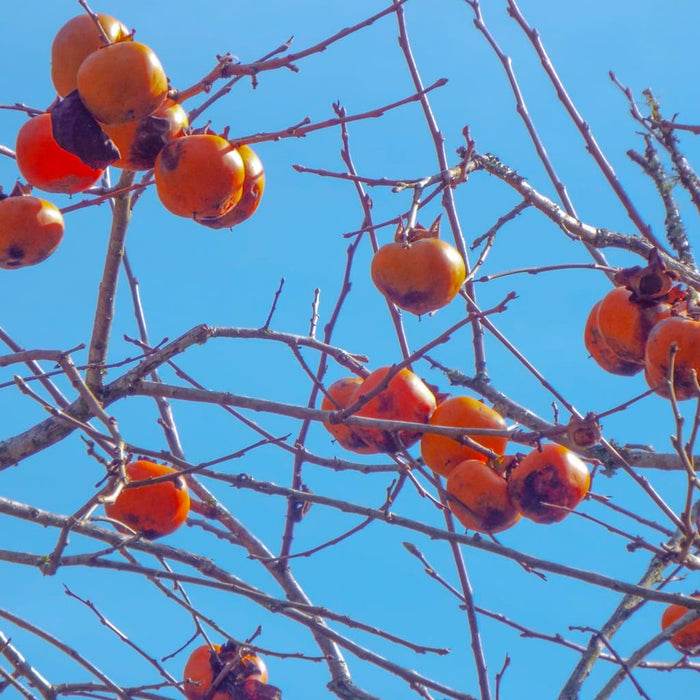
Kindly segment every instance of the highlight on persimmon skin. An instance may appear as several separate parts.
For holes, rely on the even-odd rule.
[[[108,125],[143,119],[157,110],[165,101],[169,88],[166,74],[157,56],[151,48],[139,42],[131,41],[110,44],[90,54],[79,67],[77,78],[77,88],[82,102],[98,122]]]
[[[105,45],[104,39],[92,17],[86,13],[73,17],[61,27],[55,36],[51,48],[51,79],[59,96],[64,97],[77,88],[77,75],[79,67],[90,54]],[[97,13],[98,21],[109,42],[131,41],[132,35],[123,23],[111,16],[103,13]]]
[[[349,405],[356,390],[364,381],[359,377],[346,377],[333,382],[327,389],[327,394],[322,397],[321,409],[333,411],[345,408]],[[350,451],[362,454],[373,454],[379,451],[375,446],[367,444],[357,432],[350,426],[339,423],[323,422],[323,425],[341,446]]]
[[[447,399],[439,404],[429,420],[429,425],[463,428],[481,428],[504,431],[507,427],[505,420],[498,412],[473,397],[467,396],[455,396]],[[467,445],[448,437],[427,432],[421,437],[421,454],[423,459],[432,470],[441,475],[447,477],[456,465],[466,460],[473,459],[485,462],[489,459],[488,455],[482,453]],[[503,455],[508,441],[506,436],[473,435],[468,437],[497,455]]]
[[[509,495],[507,481],[502,475],[482,461],[473,459],[458,463],[450,472],[446,482],[446,490],[449,495],[448,506],[458,520],[465,528],[483,533],[498,533],[511,527],[521,518],[521,514],[514,505]]]
[[[62,214],[55,205],[43,199],[28,195],[10,196],[0,200],[0,268],[15,269],[35,265],[47,259],[58,247],[63,237],[65,225]]]
[[[20,172],[30,185],[46,192],[68,194],[76,194],[92,186],[103,174],[103,169],[89,167],[77,156],[61,147],[54,138],[50,113],[44,113],[31,118],[20,127],[17,136],[15,150],[17,165]]]
[[[700,655],[700,617],[684,626],[672,635],[669,640],[673,647],[683,654],[694,656]],[[671,604],[663,611],[661,622],[661,626],[664,630],[679,619],[689,611],[688,607],[678,604]],[[700,593],[695,592],[692,597],[700,599]]]
[[[135,482],[145,482],[142,486],[123,488],[113,503],[105,503],[105,511],[108,517],[121,522],[150,540],[175,532],[185,521],[190,510],[190,499],[187,487],[182,477],[150,484],[148,480],[156,477],[177,474],[177,470],[163,464],[156,463],[140,458],[126,465],[126,473],[129,485]]]

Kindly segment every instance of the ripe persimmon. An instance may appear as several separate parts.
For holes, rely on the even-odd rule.
[[[171,213],[196,220],[223,217],[241,199],[245,174],[245,166],[239,153],[227,140],[214,134],[193,134],[170,141],[161,151],[155,162],[155,180],[157,193],[161,202]]]
[[[700,321],[684,316],[673,316],[658,323],[650,333],[646,344],[645,363],[645,376],[650,387],[657,393],[666,398],[670,396],[667,383],[671,364],[671,350],[673,345],[677,349],[673,355],[673,389],[677,400],[686,400],[698,396],[697,382],[700,377]]]
[[[700,617],[683,627],[672,635],[669,641],[676,649],[682,653],[694,656],[700,654]],[[664,630],[680,618],[689,611],[688,607],[678,604],[670,604],[664,611],[662,615],[661,626]],[[700,598],[700,593],[695,593],[691,596],[695,598]]]
[[[417,227],[404,236],[402,227],[397,233],[394,241],[379,248],[373,257],[371,264],[371,277],[378,290],[392,302],[401,308],[417,315],[434,311],[448,304],[455,296],[465,281],[466,271],[464,260],[456,248],[438,237],[438,219],[429,230]]]
[[[584,344],[590,355],[600,367],[610,373],[626,376],[632,376],[640,372],[643,368],[643,363],[624,360],[614,352],[607,343],[601,332],[598,321],[598,314],[602,300],[594,305],[588,316],[584,332]]]
[[[178,473],[174,468],[142,459],[138,459],[126,465],[127,485],[118,495],[114,502],[105,504],[105,511],[108,517],[122,523],[151,540],[173,532],[183,524],[187,517],[190,507],[190,500],[188,490],[183,478],[179,477],[151,484],[147,482],[153,478]]]
[[[327,389],[327,394],[322,397],[321,409],[333,411],[347,407],[355,391],[363,380],[358,377],[345,377],[331,384]],[[353,452],[366,454],[379,452],[375,447],[364,442],[358,433],[349,426],[339,423],[324,422],[323,425],[341,446]]]
[[[81,64],[77,76],[77,88],[82,102],[99,123],[110,125],[142,119],[156,111],[166,99],[169,87],[166,74],[156,54],[147,45],[131,41],[110,44],[90,54]]]
[[[51,48],[51,79],[58,94],[63,98],[77,88],[77,76],[78,70],[83,61],[93,52],[105,45],[104,39],[92,17],[86,13],[74,17],[63,25],[54,37]],[[100,25],[110,43],[131,40],[132,36],[126,26],[113,17],[99,12],[97,16]]]
[[[360,408],[354,415],[385,420],[427,423],[436,407],[436,400],[434,395],[421,379],[410,370],[403,368],[390,379],[388,385]],[[361,428],[354,425],[353,429],[366,444],[375,447],[378,451],[392,453],[402,446],[410,448],[420,437],[422,433],[410,430],[386,431],[376,428]],[[385,366],[374,371],[357,387],[348,402],[348,406],[363,398],[371,390],[383,381],[392,368]]]
[[[498,412],[471,396],[458,396],[449,398],[439,404],[428,422],[433,425],[462,428],[481,428],[497,430],[506,430],[506,422]],[[474,459],[483,462],[488,461],[488,456],[454,439],[432,433],[424,433],[421,442],[421,455],[428,466],[437,473],[447,477],[455,466],[462,461]],[[477,435],[468,437],[498,455],[502,455],[506,448],[507,438],[502,436]]]
[[[17,195],[0,199],[0,268],[14,269],[38,264],[47,258],[56,250],[62,239],[64,231],[64,222],[61,212],[51,202],[29,195]]]
[[[586,495],[590,487],[590,474],[584,462],[574,453],[561,445],[549,443],[533,450],[518,463],[508,477],[508,490],[512,501],[518,510],[526,517],[538,523],[552,523],[561,521],[579,504]]]
[[[116,167],[133,171],[148,170],[154,167],[156,159],[162,149],[170,140],[183,136],[189,124],[187,113],[181,105],[169,99],[167,99],[154,113],[139,120],[112,125],[103,125],[103,129],[115,144],[120,153],[120,158],[111,164]]]
[[[505,478],[483,461],[471,459],[459,463],[451,470],[446,482],[446,490],[449,495],[448,505],[461,524],[468,529],[484,533],[496,533],[508,529],[521,518],[521,514],[513,504],[509,495],[507,482]]]
[[[245,174],[241,198],[229,212],[220,217],[208,219],[199,219],[199,222],[211,228],[230,228],[250,218],[258,208],[263,194],[265,183],[265,176],[262,162],[255,152],[247,145],[238,145],[236,149],[244,162]]]
[[[15,150],[18,169],[27,182],[38,189],[54,193],[73,194],[81,192],[91,186],[101,177],[103,170],[86,165],[79,157],[61,147],[56,141],[53,135],[51,115],[45,112],[26,121],[18,131]]]

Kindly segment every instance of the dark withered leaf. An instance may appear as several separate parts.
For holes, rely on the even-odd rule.
[[[84,163],[93,168],[104,168],[119,158],[119,151],[91,114],[85,107],[80,99],[76,89],[57,103],[51,111],[52,127],[54,138],[61,147],[79,157]]]
[[[124,155],[135,166],[142,170],[152,169],[156,159],[163,147],[169,141],[170,122],[167,118],[151,115],[140,122],[136,132],[130,153]]]

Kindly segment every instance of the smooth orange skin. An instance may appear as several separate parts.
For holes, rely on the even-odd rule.
[[[508,490],[512,501],[518,510],[526,517],[538,523],[548,524],[561,521],[569,514],[569,510],[575,509],[587,494],[590,487],[590,474],[584,462],[575,454],[563,446],[551,443],[542,445],[540,449],[534,449],[519,462],[508,478]]]
[[[483,533],[496,533],[508,529],[520,519],[521,515],[512,502],[508,492],[508,485],[504,477],[482,461],[476,460],[466,460],[458,464],[451,470],[446,482],[446,490],[453,498],[448,500],[449,507],[459,521],[465,528]]]
[[[213,645],[213,650],[207,645],[202,645],[194,650],[188,659],[183,672],[184,692],[188,700],[202,700],[216,677],[227,661],[231,660],[235,654],[235,650],[228,650],[220,645]],[[263,683],[267,683],[268,675],[266,665],[261,658],[253,654],[246,654],[241,658],[240,663],[233,667],[230,674],[221,681],[211,700],[234,700],[234,684],[245,685],[245,680],[250,679],[258,680]]]
[[[240,200],[229,212],[220,217],[212,219],[200,219],[198,222],[214,229],[231,228],[250,218],[258,208],[263,194],[265,183],[265,176],[262,162],[252,149],[246,145],[240,145],[236,149],[243,160],[245,171],[245,176]]]
[[[79,193],[93,185],[103,174],[104,170],[91,168],[75,155],[64,149],[55,141],[52,130],[50,113],[35,116],[23,124],[17,135],[15,150],[18,169],[30,185],[47,192],[69,194]]]
[[[190,500],[188,490],[182,478],[176,480],[166,481],[154,484],[122,489],[113,504],[105,504],[105,511],[108,517],[123,523],[133,530],[150,539],[154,539],[171,533],[178,529],[186,520],[190,507]],[[173,468],[145,460],[137,460],[126,465],[126,473],[131,483],[178,472]]]
[[[94,21],[88,14],[84,13],[73,18],[61,27],[55,36],[51,48],[51,79],[58,94],[63,98],[77,88],[77,76],[78,70],[83,61],[92,53],[104,45],[104,41]],[[110,41],[115,42],[131,40],[131,34],[124,24],[113,17],[102,13],[97,14],[101,26]]]
[[[623,287],[616,287],[606,294],[600,302],[597,318],[598,328],[605,342],[614,354],[624,361],[642,364],[644,360],[646,342],[650,332],[657,323],[671,314],[671,305],[663,302],[639,302],[631,301],[632,292]]]
[[[184,136],[189,123],[187,114],[180,104],[174,102],[167,98],[164,103],[152,114],[138,121],[132,121],[114,125],[102,125],[103,129],[112,140],[122,156],[111,165],[115,167],[132,171],[151,170],[154,166],[158,153],[143,153],[143,139],[149,139],[150,125],[155,118],[167,119],[169,124],[167,131],[162,134],[163,143]]]
[[[321,409],[333,411],[347,407],[354,393],[363,380],[358,377],[347,377],[338,380],[330,385],[327,389],[329,396],[324,395],[321,404]],[[350,451],[363,454],[378,453],[376,447],[369,445],[350,427],[339,423],[334,424],[325,422],[322,424],[341,446]]]
[[[700,322],[686,317],[675,316],[664,320],[657,324],[651,332],[647,341],[645,359],[645,377],[650,387],[658,394],[666,398],[670,396],[666,382],[670,369],[670,351],[672,344],[676,343],[677,349],[673,362],[674,371],[673,384],[675,396],[679,400],[686,400],[697,396],[696,382],[700,374]]]
[[[700,618],[683,627],[671,636],[669,641],[676,649],[682,653],[694,656],[700,655]],[[662,614],[661,625],[662,629],[665,629],[689,611],[688,607],[678,604],[672,604],[667,607]],[[700,595],[696,593],[691,597],[700,598]]]
[[[143,119],[157,110],[166,99],[169,87],[166,74],[156,54],[147,45],[132,41],[111,44],[90,54],[79,67],[77,78],[78,92],[83,103],[97,121],[109,125]]]
[[[231,146],[227,140],[214,134],[196,134],[178,138],[166,144],[155,161],[155,179],[157,194],[162,204],[173,214],[198,220],[222,217],[241,200],[245,173],[243,160],[237,150]]]
[[[428,422],[432,425],[465,428],[481,428],[499,430],[506,430],[506,422],[498,412],[474,398],[469,396],[458,396],[447,399],[438,406]],[[456,465],[466,460],[477,460],[485,463],[489,457],[468,446],[448,437],[424,432],[421,441],[421,454],[423,459],[432,470],[441,475],[447,477]],[[504,453],[507,443],[507,437],[476,435],[470,437],[484,447],[499,455]]]
[[[34,265],[43,261],[53,253],[61,242],[64,231],[64,221],[61,213],[51,202],[32,196],[13,196],[0,200],[0,268],[13,269]]]
[[[391,378],[387,387],[367,402],[355,415],[386,420],[427,423],[436,407],[435,396],[419,377],[405,367]],[[400,447],[394,435],[390,432],[378,429],[353,427],[355,431],[365,443],[374,447],[381,452],[393,453]],[[392,368],[387,366],[375,370],[359,385],[350,399],[349,404],[354,403],[378,384]],[[399,430],[398,435],[401,445],[408,448],[420,439],[421,433],[408,430]]]
[[[464,261],[455,247],[437,238],[423,238],[407,244],[394,242],[382,246],[373,257],[371,265],[371,276],[374,284],[381,293],[400,308],[418,315],[434,311],[448,304],[455,296],[465,281],[466,273]]]
[[[600,330],[598,319],[598,314],[602,300],[594,305],[588,316],[584,332],[584,344],[589,353],[598,365],[607,372],[623,376],[632,376],[640,372],[643,368],[643,363],[624,360],[611,349]]]

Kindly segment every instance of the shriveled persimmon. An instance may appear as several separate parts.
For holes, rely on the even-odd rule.
[[[462,428],[466,431],[470,428],[482,428],[502,431],[506,429],[506,422],[498,412],[474,398],[469,396],[450,397],[437,406],[429,421],[430,425]],[[488,461],[488,456],[469,446],[451,438],[433,433],[424,433],[421,442],[421,455],[428,466],[435,472],[447,477],[454,467],[461,462],[474,459],[483,462]],[[466,435],[482,446],[497,455],[502,455],[507,445],[507,438],[503,436],[477,435],[472,436]]]
[[[345,377],[331,384],[327,389],[327,395],[322,398],[321,409],[333,411],[347,407],[354,393],[363,380],[358,377]],[[378,452],[375,446],[366,444],[358,433],[349,426],[339,423],[324,422],[323,425],[341,446],[350,451],[367,454]]]
[[[55,205],[43,199],[28,195],[17,195],[0,199],[0,268],[13,269],[34,265],[43,261],[53,253],[61,242],[64,231],[64,222],[62,214]]]
[[[601,301],[599,301],[592,308],[587,319],[584,332],[584,344],[590,355],[600,367],[610,373],[625,376],[632,376],[640,372],[643,368],[643,363],[624,360],[614,352],[607,343],[599,327],[598,317]]]
[[[505,478],[487,464],[479,460],[466,460],[455,465],[447,478],[446,490],[449,495],[448,505],[461,524],[468,529],[484,533],[496,533],[508,529],[520,519],[521,515],[512,502],[508,492],[508,486]]]
[[[103,170],[86,165],[79,157],[61,147],[56,141],[53,135],[51,116],[48,112],[36,116],[26,121],[18,131],[15,150],[18,169],[29,184],[36,188],[53,193],[73,194],[81,192],[91,186],[101,177]]]
[[[700,321],[685,316],[673,316],[658,323],[651,332],[647,341],[645,357],[645,377],[650,387],[661,396],[668,398],[670,393],[667,381],[670,375],[671,363],[673,361],[673,390],[677,400],[685,400],[698,396],[697,386],[700,375]]]
[[[77,73],[82,62],[92,53],[106,44],[105,39],[91,16],[86,13],[74,17],[63,25],[54,37],[51,48],[51,79],[58,94],[63,98],[77,88]],[[130,40],[132,35],[122,22],[106,14],[98,13],[97,18],[104,34],[109,42],[118,42]]]
[[[170,475],[177,475],[177,469],[143,459],[138,459],[126,465],[127,484],[118,495],[114,502],[105,504],[105,511],[108,517],[122,523],[151,540],[173,532],[185,522],[190,508],[190,499],[187,487],[182,477],[176,476],[171,479],[149,484],[150,479]]]
[[[455,296],[465,281],[466,271],[464,260],[456,248],[438,237],[438,220],[427,230],[419,226],[405,234],[401,228],[393,241],[379,248],[373,257],[371,265],[371,277],[378,290],[398,307],[418,315],[434,311],[448,304]]]
[[[576,508],[586,495],[590,487],[590,474],[584,462],[574,453],[565,447],[557,444],[548,443],[534,449],[521,460],[509,475],[508,482],[508,490],[512,501],[518,510],[526,517],[538,523],[548,524],[561,521]]]
[[[262,162],[253,149],[246,145],[238,145],[236,149],[244,162],[245,174],[241,198],[229,212],[220,217],[208,219],[199,219],[199,222],[211,228],[230,228],[241,223],[251,217],[257,209],[263,194],[265,183],[265,176]]]
[[[406,422],[427,423],[436,407],[435,396],[420,378],[410,370],[403,368],[390,378],[387,386],[363,405],[354,415],[378,419]],[[353,429],[366,444],[375,447],[378,451],[391,453],[397,451],[401,446],[410,447],[420,438],[421,433],[410,429],[399,429],[395,431],[387,431],[376,428],[361,428],[354,425]],[[374,371],[358,386],[349,400],[348,406],[360,400],[384,380],[392,369],[389,365]]]
[[[684,626],[672,635],[669,641],[677,650],[684,654],[695,656],[700,654],[700,617]],[[661,622],[661,626],[664,630],[679,619],[689,611],[688,607],[678,604],[671,604],[663,611]],[[700,599],[700,593],[695,592],[691,597]]]
[[[221,217],[228,213],[241,199],[245,177],[245,166],[239,152],[224,138],[214,134],[193,134],[170,141],[160,152],[155,162],[155,180],[157,193],[161,202],[171,213],[197,220]]]
[[[139,120],[113,125],[103,125],[103,129],[119,150],[121,157],[112,164],[116,167],[133,171],[149,170],[154,167],[157,156],[165,145],[173,139],[183,136],[189,124],[187,113],[181,105],[167,98],[164,103],[154,113]]]
[[[97,121],[107,125],[139,120],[155,112],[165,101],[169,88],[166,74],[155,52],[143,43],[131,41],[110,44],[90,54],[81,64],[77,76],[77,87],[81,100]]]

